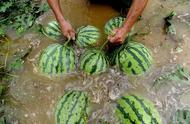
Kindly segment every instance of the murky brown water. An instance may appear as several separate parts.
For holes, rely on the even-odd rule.
[[[189,53],[190,45],[190,4],[189,0],[176,0],[175,2],[172,0],[150,0],[142,16],[142,20],[136,24],[135,29],[138,33],[150,33],[147,35],[139,35],[135,38],[137,39],[151,49],[155,61],[151,71],[145,75],[136,77],[128,77],[119,73],[119,71],[113,67],[106,73],[99,76],[94,76],[90,77],[80,73],[71,74],[64,77],[51,79],[40,75],[35,66],[36,60],[40,53],[40,51],[47,47],[50,43],[54,43],[49,39],[41,36],[34,32],[30,32],[17,40],[11,45],[11,49],[17,50],[28,45],[33,46],[33,50],[29,55],[25,63],[22,71],[16,75],[20,76],[10,85],[10,94],[16,102],[10,109],[10,116],[14,117],[11,123],[18,124],[55,124],[54,115],[54,108],[57,101],[64,93],[65,90],[72,89],[80,89],[88,91],[93,103],[93,109],[89,124],[93,124],[97,123],[96,120],[103,118],[110,120],[110,124],[115,124],[112,113],[113,107],[113,102],[120,94],[134,92],[145,96],[151,99],[156,105],[163,120],[163,124],[167,124],[172,112],[179,108],[186,108],[190,107],[190,101],[187,96],[190,96],[190,86],[177,82],[169,82],[169,85],[165,85],[159,90],[152,89],[153,77],[162,73],[165,68],[176,63],[182,64],[190,70],[190,57]],[[96,26],[103,30],[104,25],[109,18],[119,15],[118,13],[108,6],[102,5],[91,5],[84,0],[61,0],[61,4],[66,18],[72,23],[75,28],[88,24]],[[174,20],[177,32],[177,35],[173,36],[165,36],[163,29],[164,23],[163,18],[173,10],[176,11],[177,15]],[[53,13],[47,13],[39,19],[39,23],[45,24],[54,18]],[[177,47],[183,48],[183,51],[179,53],[174,53]]]

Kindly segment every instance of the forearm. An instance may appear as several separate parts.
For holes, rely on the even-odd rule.
[[[58,22],[60,22],[60,23],[65,21],[64,17],[59,4],[59,0],[47,0],[48,3],[52,9]]]
[[[135,23],[138,18],[141,14],[146,6],[146,5],[148,1],[149,0],[133,0],[131,7],[129,10],[129,11],[124,24],[123,26],[127,31],[128,33],[132,27]]]

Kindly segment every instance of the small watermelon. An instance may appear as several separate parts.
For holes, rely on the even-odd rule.
[[[108,63],[107,59],[105,55],[102,51],[96,50],[88,50],[81,56],[80,61],[80,69],[84,71],[85,73],[90,74],[99,74],[104,72],[107,71],[108,67]]]
[[[100,33],[99,29],[93,26],[87,25],[88,26],[83,26],[79,28],[78,27],[76,39],[76,44],[80,47],[84,47],[93,46],[97,43],[100,38]]]
[[[105,29],[105,34],[108,35],[112,34],[112,32],[113,30],[122,26],[125,20],[125,18],[121,17],[115,17],[111,19],[106,23],[105,27],[104,31]]]
[[[119,122],[123,124],[162,124],[161,119],[157,110],[154,106],[152,102],[139,96],[133,95],[125,95],[118,100],[116,104],[116,109],[115,113],[118,119]]]
[[[55,43],[56,44],[52,44],[45,49],[42,53],[39,60],[39,70],[44,73],[47,74],[65,74],[71,72],[73,72],[75,69],[75,53],[73,49],[67,46],[62,45]]]
[[[49,22],[47,27],[42,28],[42,33],[51,39],[56,40],[60,38],[62,34],[61,31],[59,24],[58,25],[57,21],[52,21],[50,22]]]
[[[56,107],[55,118],[56,116],[56,124],[86,124],[88,120],[89,108],[89,99],[86,93],[81,91],[68,91],[58,102],[57,106]]]
[[[149,50],[142,44],[135,42],[129,42],[123,49],[119,51],[116,57],[116,64],[124,73],[128,74],[139,75],[145,73],[151,67],[153,59],[152,58]]]
[[[172,115],[171,120],[169,124],[190,124],[190,110],[186,110],[182,109],[183,110],[178,110]]]

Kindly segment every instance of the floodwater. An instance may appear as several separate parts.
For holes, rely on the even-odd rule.
[[[48,78],[40,74],[37,70],[36,63],[40,52],[50,44],[56,42],[47,38],[32,31],[30,31],[10,45],[11,50],[10,54],[29,46],[32,46],[32,50],[25,62],[22,71],[14,74],[18,76],[11,84],[9,94],[11,97],[12,104],[8,105],[7,110],[9,113],[9,120],[11,124],[55,124],[54,108],[57,101],[64,93],[67,90],[78,89],[83,90],[88,92],[92,102],[92,110],[89,122],[89,124],[98,124],[98,121],[102,119],[107,120],[111,124],[115,124],[113,112],[114,100],[124,93],[135,93],[140,94],[148,98],[154,102],[159,111],[163,121],[163,124],[167,124],[169,122],[172,112],[179,108],[190,108],[190,87],[188,83],[176,82],[169,81],[158,89],[152,88],[154,78],[162,74],[175,64],[177,63],[185,66],[190,72],[190,57],[189,53],[190,45],[190,0],[149,0],[148,4],[142,15],[142,20],[138,21],[134,28],[138,35],[134,38],[146,46],[152,51],[152,53],[154,60],[154,64],[151,70],[147,74],[140,76],[127,76],[120,73],[117,68],[111,67],[107,73],[96,76],[88,76],[79,72],[62,77]],[[65,16],[76,29],[79,27],[87,24],[96,26],[102,30],[106,22],[111,18],[119,14],[109,6],[105,5],[92,5],[84,0],[60,0],[61,6]],[[174,23],[178,34],[169,36],[165,34],[163,29],[164,25],[164,21],[163,18],[167,16],[171,11],[175,11],[177,14],[174,19]],[[54,20],[54,16],[52,12],[48,12],[38,19],[37,22],[46,25],[49,21]],[[176,48],[183,49],[179,54],[176,50]],[[14,35],[10,36],[14,39]]]

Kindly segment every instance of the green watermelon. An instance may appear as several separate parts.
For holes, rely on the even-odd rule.
[[[84,47],[93,46],[97,43],[100,38],[100,33],[99,29],[93,26],[87,25],[88,26],[83,26],[77,29],[76,44],[80,47]]]
[[[171,119],[171,122],[168,124],[190,124],[190,110],[185,110],[181,109],[183,110],[177,110],[174,114]]]
[[[122,97],[117,101],[116,106],[115,115],[116,113],[117,118],[121,124],[162,124],[161,119],[157,110],[154,106],[152,102],[139,96],[133,95],[126,95]]]
[[[80,69],[84,71],[85,73],[90,74],[99,74],[107,71],[109,64],[108,66],[108,62],[107,59],[105,55],[102,51],[96,50],[92,49],[94,50],[89,50],[85,51],[85,52],[80,58]]]
[[[106,35],[108,35],[112,34],[112,32],[113,30],[122,26],[125,20],[125,18],[121,17],[115,17],[111,19],[106,23],[105,28],[104,30]]]
[[[89,99],[86,93],[81,91],[68,91],[58,102],[57,106],[56,107],[55,118],[56,116],[56,124],[86,124],[88,120],[89,108]]]
[[[61,31],[59,24],[58,25],[57,21],[53,21],[49,22],[47,27],[43,27],[42,29],[42,33],[51,39],[56,40],[60,38],[62,34]]]
[[[135,42],[129,42],[123,49],[119,51],[116,57],[116,64],[124,73],[129,74],[137,75],[142,74],[148,71],[152,64],[153,59],[152,58],[150,52],[143,44]]]
[[[62,45],[55,43],[56,44],[52,44],[45,49],[42,53],[39,60],[39,70],[44,73],[47,74],[55,75],[56,74],[65,74],[71,72],[73,72],[75,69],[75,53],[73,49],[67,46]]]

